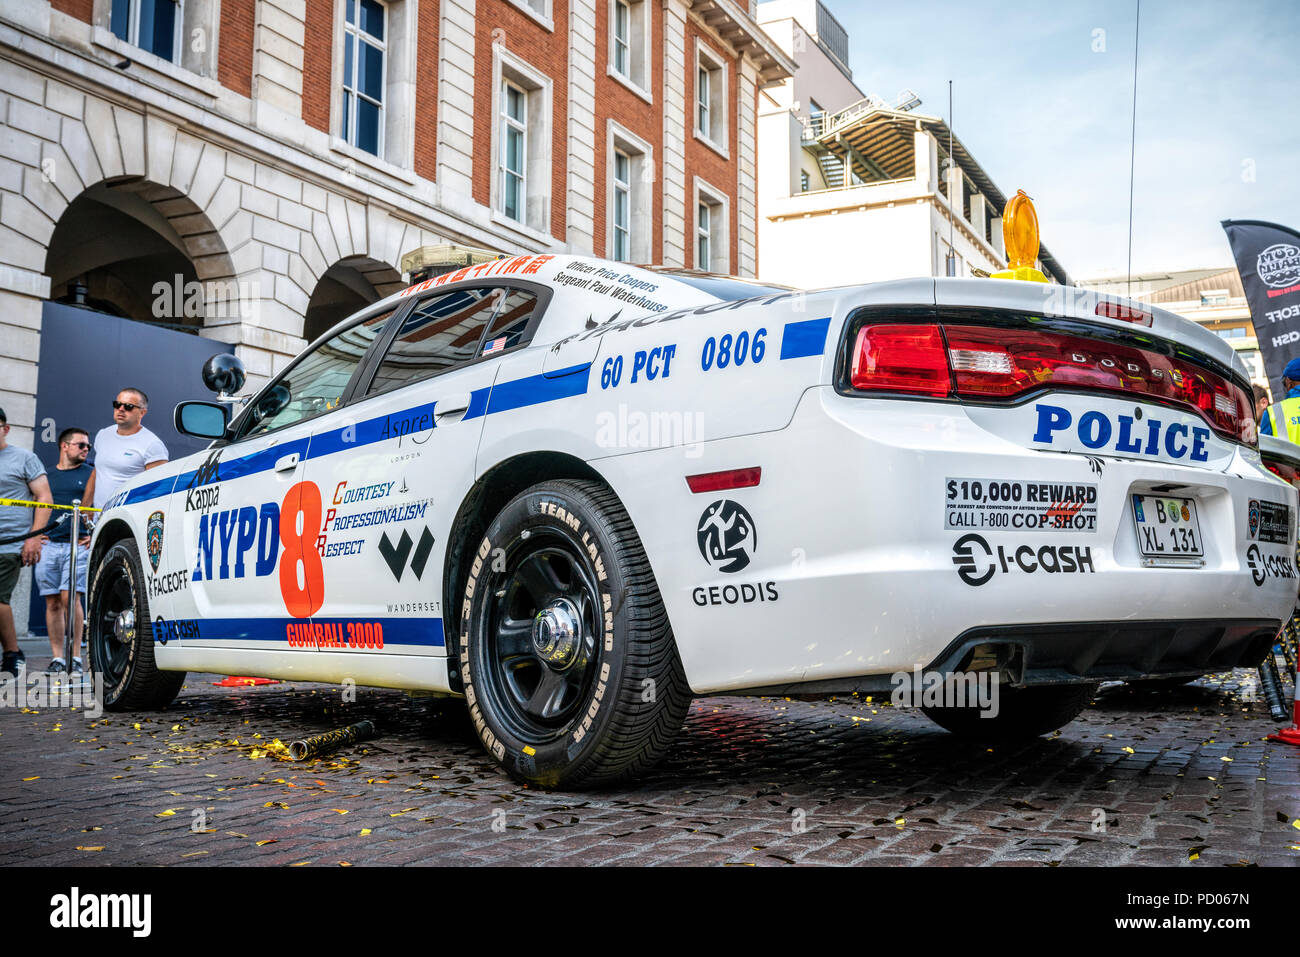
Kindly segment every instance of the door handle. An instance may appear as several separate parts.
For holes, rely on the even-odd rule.
[[[274,467],[275,472],[284,472],[291,471],[296,468],[300,460],[300,453],[294,452],[277,460]]]
[[[435,418],[440,419],[447,417],[462,415],[468,410],[471,402],[471,393],[460,393],[451,395],[437,401],[435,408]]]

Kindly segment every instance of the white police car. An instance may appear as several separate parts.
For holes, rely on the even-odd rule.
[[[89,614],[91,658],[112,709],[162,708],[176,695],[186,670],[370,685],[463,695],[484,746],[512,776],[549,786],[603,783],[644,769],[668,747],[694,694],[887,691],[896,672],[997,673],[1003,690],[997,718],[971,722],[969,707],[927,708],[947,728],[991,734],[1039,734],[1070,721],[1100,679],[1197,674],[1260,661],[1295,601],[1296,490],[1261,468],[1247,376],[1231,348],[1215,335],[1170,313],[1038,283],[927,278],[803,293],[688,272],[650,270],[577,256],[537,255],[494,261],[422,283],[366,309],[317,340],[227,423],[222,404],[181,403],[177,427],[215,439],[209,451],[146,473],[118,494],[94,530]]]

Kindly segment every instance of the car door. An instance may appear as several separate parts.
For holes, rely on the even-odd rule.
[[[311,433],[339,415],[362,368],[367,352],[383,334],[392,309],[360,318],[299,357],[254,399],[235,423],[233,440],[213,448],[198,469],[181,475],[169,501],[167,525],[183,554],[189,587],[172,595],[171,613],[177,621],[176,636],[182,643],[216,647],[313,650],[312,629],[303,627],[320,603],[323,592],[313,521],[319,524],[321,492],[304,479]]]
[[[454,518],[475,477],[475,457],[497,364],[492,359],[525,345],[538,321],[546,292],[541,287],[526,289],[501,283],[443,291],[418,301],[401,322],[366,385],[365,394],[352,404],[342,422],[322,422],[312,436],[306,480],[321,490],[324,510],[319,545],[323,566],[324,601],[313,622],[324,649],[410,655],[445,655],[442,625],[443,557]]]

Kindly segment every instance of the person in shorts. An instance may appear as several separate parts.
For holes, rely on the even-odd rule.
[[[70,673],[75,676],[85,673],[80,653],[84,614],[83,602],[86,593],[89,547],[89,513],[82,513],[79,528],[79,540],[76,550],[76,590],[79,597],[72,604],[74,616],[73,640],[69,659],[65,655],[72,555],[70,511],[60,510],[60,521],[56,528],[45,536],[35,573],[38,590],[46,602],[46,620],[52,658],[46,672],[53,674]],[[83,499],[92,470],[86,462],[90,447],[89,435],[83,428],[66,428],[59,436],[59,463],[47,476],[54,504],[68,505]]]
[[[0,646],[3,652],[0,662],[0,680],[16,680],[24,666],[24,655],[18,646],[16,630],[10,601],[22,566],[37,564],[41,549],[40,536],[27,534],[43,528],[49,523],[50,510],[23,505],[0,505]],[[45,468],[31,451],[8,444],[9,425],[4,411],[0,408],[0,500],[52,502]]]
[[[94,471],[85,491],[94,507],[102,509],[123,484],[143,471],[166,464],[168,453],[159,437],[140,423],[148,410],[148,396],[141,390],[134,387],[122,389],[112,403],[114,424],[99,431],[94,439],[93,446],[95,454]]]

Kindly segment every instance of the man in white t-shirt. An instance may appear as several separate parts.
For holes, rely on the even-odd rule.
[[[94,470],[86,486],[85,497],[92,500],[95,508],[102,508],[126,481],[143,471],[165,464],[168,453],[162,441],[152,432],[140,423],[148,409],[148,396],[138,388],[127,388],[119,392],[113,403],[115,426],[107,427],[98,432],[93,443],[95,457]]]

